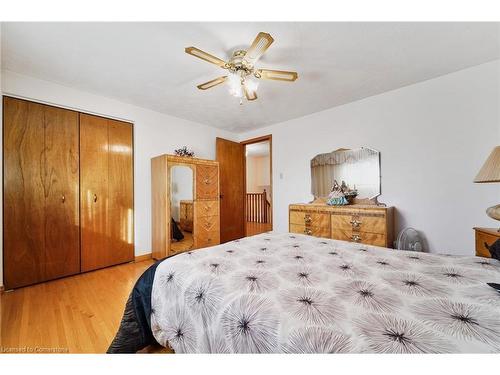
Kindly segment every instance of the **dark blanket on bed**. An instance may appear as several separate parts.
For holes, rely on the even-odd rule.
[[[154,277],[157,267],[166,258],[157,262],[148,268],[141,276],[136,283],[127,301],[123,317],[118,331],[109,348],[106,353],[135,353],[149,345],[157,343],[151,332],[150,320],[151,312],[151,296]]]

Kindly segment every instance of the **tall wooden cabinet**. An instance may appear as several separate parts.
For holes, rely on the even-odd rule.
[[[3,101],[3,205],[4,209],[3,232],[4,284],[7,289],[15,288],[74,274],[84,271],[133,259],[132,215],[132,129],[130,124],[121,123],[94,128],[96,133],[85,132],[88,128],[82,118],[93,117],[73,111],[4,96]],[[88,243],[90,228],[107,228],[102,237],[107,244],[92,248],[100,254],[107,254],[104,261],[94,261],[82,245]],[[110,132],[108,149],[93,150],[102,153],[98,156],[81,147],[88,147],[96,141],[96,135]],[[88,203],[92,201],[93,190],[88,190],[89,179],[96,185],[99,199],[104,191],[103,211],[89,209]],[[103,159],[113,167],[95,161],[103,154],[107,155]],[[107,187],[111,176],[115,188]],[[115,126],[121,129],[115,137]]]
[[[171,155],[161,155],[151,159],[152,193],[152,255],[154,259],[160,259],[175,253],[170,247],[171,239],[171,222],[172,218],[170,190],[171,170],[172,166],[185,166],[193,169],[193,186],[194,194],[192,214],[193,228],[193,249],[216,245],[220,243],[219,188],[219,166],[217,161],[194,158],[182,157]]]

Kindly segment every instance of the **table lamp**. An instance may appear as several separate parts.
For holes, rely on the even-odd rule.
[[[488,158],[482,167],[474,180],[475,183],[487,183],[500,182],[500,146],[496,146],[490,154]],[[500,220],[500,204],[487,208],[486,212],[488,216],[496,220]]]

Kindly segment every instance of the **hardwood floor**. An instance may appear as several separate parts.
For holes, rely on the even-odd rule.
[[[194,240],[192,232],[188,232],[181,230],[184,236],[184,239],[180,241],[171,241],[170,247],[171,251],[176,253],[193,249],[194,245]]]
[[[0,353],[38,352],[43,353],[104,353],[117,332],[127,298],[139,276],[152,264],[152,259],[133,263],[129,263],[17,289],[0,294]],[[271,224],[247,223],[247,236],[253,235],[271,230]],[[146,348],[143,352],[171,352],[164,348]]]
[[[143,262],[125,264],[36,285],[17,289],[0,295],[0,352],[24,352],[32,350],[47,353],[105,353],[118,328],[128,296],[135,282],[145,269],[151,265],[154,261],[148,260]]]
[[[272,230],[272,225],[273,224],[267,223],[246,222],[246,236],[251,236],[270,231]]]

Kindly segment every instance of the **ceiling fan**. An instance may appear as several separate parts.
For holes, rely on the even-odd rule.
[[[229,85],[230,93],[234,96],[240,98],[240,104],[243,104],[243,96],[249,101],[257,100],[257,96],[256,92],[258,85],[258,80],[262,79],[267,80],[274,80],[292,82],[298,78],[297,72],[265,69],[256,69],[255,64],[274,41],[269,33],[260,32],[257,36],[248,50],[238,50],[234,52],[228,62],[222,60],[195,47],[186,47],[184,52],[228,70],[228,74],[196,86],[201,90],[206,90],[227,81]]]

